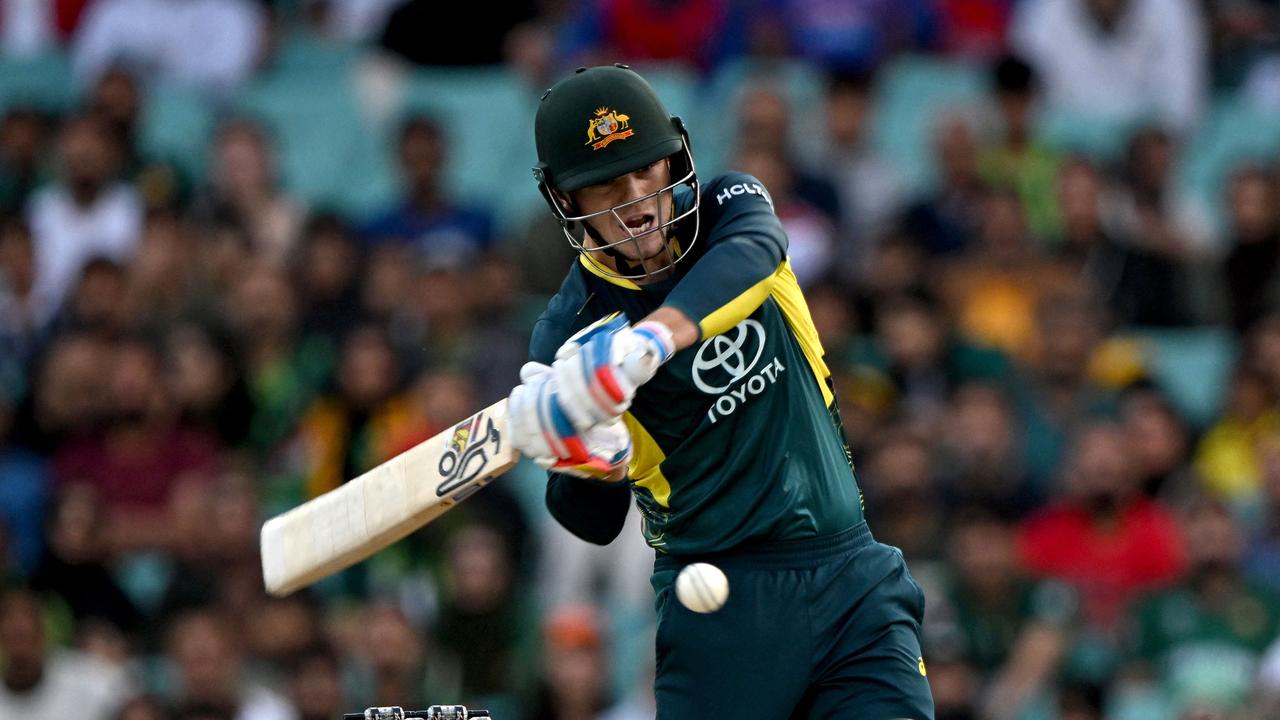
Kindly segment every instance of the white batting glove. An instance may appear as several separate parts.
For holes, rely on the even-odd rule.
[[[576,428],[583,431],[617,418],[628,409],[637,389],[655,375],[656,370],[674,354],[674,339],[670,330],[660,323],[648,321],[629,326],[622,314],[613,314],[594,323],[573,336],[557,352],[553,368],[557,385],[560,406]]]
[[[614,478],[627,466],[632,454],[632,442],[624,423],[617,418],[581,433],[576,429],[561,409],[556,388],[556,379],[551,367],[543,364],[531,362],[522,367],[520,373],[522,384],[512,391],[508,404],[508,425],[509,437],[513,447],[545,469],[595,480]]]

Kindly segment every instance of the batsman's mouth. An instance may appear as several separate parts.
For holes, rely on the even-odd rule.
[[[646,213],[629,218],[625,220],[625,226],[633,236],[646,232],[654,227],[654,215]]]

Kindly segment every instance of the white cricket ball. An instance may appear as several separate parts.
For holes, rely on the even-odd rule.
[[[719,610],[727,600],[729,592],[728,580],[724,573],[714,565],[703,563],[694,563],[683,568],[677,577],[675,587],[677,597],[683,605],[697,613],[710,613]]]

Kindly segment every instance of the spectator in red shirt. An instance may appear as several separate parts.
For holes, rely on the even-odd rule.
[[[1140,480],[1135,460],[1120,426],[1102,422],[1086,426],[1076,437],[1065,467],[1065,497],[1030,517],[1020,529],[1019,550],[1026,568],[1039,576],[1059,579],[1074,585],[1081,598],[1084,620],[1095,630],[1104,631],[1113,626],[1134,599],[1142,593],[1180,579],[1188,563],[1183,538],[1175,519],[1167,509],[1139,492]]]
[[[109,548],[117,552],[147,547],[171,548],[178,542],[169,511],[175,488],[185,483],[203,484],[212,471],[217,455],[217,442],[209,435],[178,423],[174,405],[163,383],[162,366],[158,350],[140,339],[125,339],[116,346],[102,374],[110,415],[102,430],[63,446],[54,457],[54,476],[59,483],[86,483],[96,488],[107,512],[105,530]]]

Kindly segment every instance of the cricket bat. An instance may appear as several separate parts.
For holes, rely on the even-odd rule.
[[[502,400],[337,488],[267,521],[261,532],[261,554],[265,587],[270,594],[281,597],[363,560],[437,518],[517,463],[520,454],[507,441],[507,399]]]

